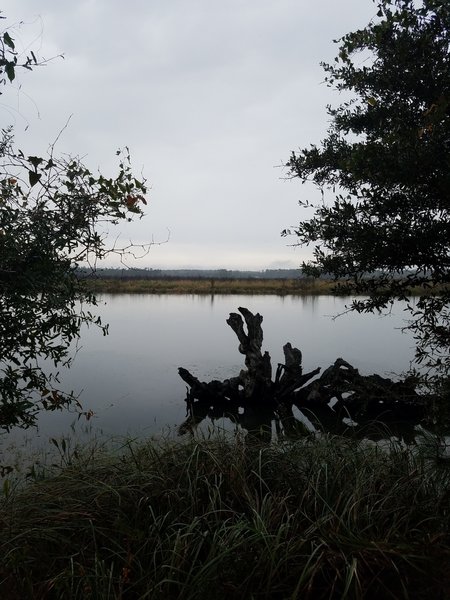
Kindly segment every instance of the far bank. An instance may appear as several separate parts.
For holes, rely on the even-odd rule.
[[[267,279],[244,278],[240,279],[216,278],[145,278],[140,279],[130,278],[99,278],[88,280],[89,288],[98,293],[136,293],[159,294],[255,294],[294,295],[328,294],[333,293],[335,285],[332,281],[311,278]]]

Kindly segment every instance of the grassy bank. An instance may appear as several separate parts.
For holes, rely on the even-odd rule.
[[[270,294],[282,295],[293,294],[299,295],[316,294],[326,294],[331,293],[334,284],[330,281],[310,279],[193,279],[189,278],[183,279],[100,279],[91,279],[88,284],[91,289],[96,292],[113,293],[140,293],[163,294]]]
[[[377,598],[448,598],[450,593],[450,503],[448,466],[418,453],[396,447],[388,454],[376,448],[333,437],[307,438],[295,444],[265,447],[221,440],[199,442],[127,445],[118,453],[83,451],[67,460],[64,468],[15,490],[5,486],[0,509],[1,546],[0,593],[1,599],[170,599]]]
[[[87,284],[92,291],[100,293],[171,294],[244,294],[255,295],[259,294],[282,295],[316,295],[333,293],[336,285],[334,281],[309,278],[285,279],[259,279],[255,278],[241,279],[173,278],[148,278],[144,279],[132,278],[127,279],[111,278],[97,278],[87,280]],[[431,292],[417,287],[408,291],[413,296]]]

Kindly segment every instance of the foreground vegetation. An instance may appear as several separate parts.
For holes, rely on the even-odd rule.
[[[0,595],[4,600],[55,598],[137,599],[152,598],[208,599],[277,598],[447,598],[450,592],[450,493],[450,467],[426,446],[414,450],[393,446],[389,452],[348,439],[326,436],[308,437],[298,442],[267,447],[246,440],[125,444],[119,452],[83,450],[65,457],[65,465],[55,472],[33,476],[35,481],[21,487],[5,485],[0,510]]]

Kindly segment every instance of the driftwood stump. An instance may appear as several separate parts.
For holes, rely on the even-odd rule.
[[[287,342],[283,348],[284,364],[278,364],[273,380],[270,354],[262,351],[263,335],[262,325],[263,317],[258,313],[253,315],[247,308],[239,307],[239,313],[231,313],[226,322],[236,334],[239,342],[238,351],[245,356],[245,369],[241,370],[238,376],[221,381],[202,382],[182,366],[178,370],[180,376],[189,386],[187,391],[188,419],[180,428],[180,432],[187,431],[208,415],[230,416],[242,424],[249,419],[249,413],[271,414],[282,423],[285,432],[304,431],[304,427],[293,415],[293,405],[308,415],[316,425],[321,420],[326,422],[329,430],[332,422],[337,423],[339,431],[344,418],[360,422],[376,419],[390,423],[395,419],[417,423],[422,418],[427,401],[417,393],[414,380],[410,378],[395,382],[377,375],[365,376],[340,357],[320,375],[320,366],[304,375],[302,365],[302,352]]]
[[[248,370],[242,370],[239,375],[239,382],[243,389],[243,396],[247,399],[265,399],[271,393],[272,383],[272,370],[270,354],[267,351],[262,354],[263,331],[261,325],[263,318],[258,312],[255,316],[248,309],[240,307],[239,310],[244,317],[248,333],[245,333],[242,317],[237,313],[231,313],[226,322],[233,330],[237,336],[239,341],[239,352],[245,356],[245,364]]]

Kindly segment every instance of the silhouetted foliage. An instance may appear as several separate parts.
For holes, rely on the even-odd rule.
[[[282,233],[296,233],[300,244],[314,244],[314,259],[303,265],[303,271],[310,275],[330,274],[346,283],[340,285],[342,292],[369,295],[368,299],[355,299],[351,308],[359,312],[385,309],[397,299],[407,301],[412,318],[409,325],[417,341],[416,360],[426,365],[446,369],[449,363],[450,329],[449,298],[450,258],[450,3],[446,0],[380,0],[377,15],[366,28],[345,35],[339,42],[339,52],[333,64],[324,64],[327,84],[342,92],[351,92],[354,97],[335,108],[327,107],[331,123],[326,137],[320,144],[293,153],[287,165],[292,176],[315,183],[324,193],[332,192],[335,200],[315,206],[314,216],[301,222],[297,228]],[[409,289],[420,287],[420,296],[416,302],[410,302]]]
[[[95,262],[113,251],[122,255],[129,249],[107,246],[106,227],[142,214],[141,205],[145,203],[146,183],[135,179],[131,171],[128,151],[119,152],[119,173],[114,179],[90,172],[77,158],[56,156],[54,146],[50,146],[47,156],[42,157],[26,155],[14,146],[11,127],[2,130],[0,145],[0,430],[15,426],[26,427],[34,424],[39,409],[52,410],[76,403],[76,396],[56,390],[58,366],[71,363],[71,344],[79,338],[81,325],[97,324],[106,333],[108,328],[85,307],[96,304],[95,296],[85,288],[78,276],[77,266],[81,263],[95,266]],[[13,39],[6,30],[0,37],[0,83],[5,84],[14,80],[19,66],[29,69],[40,63],[32,51],[23,64],[18,63]]]

